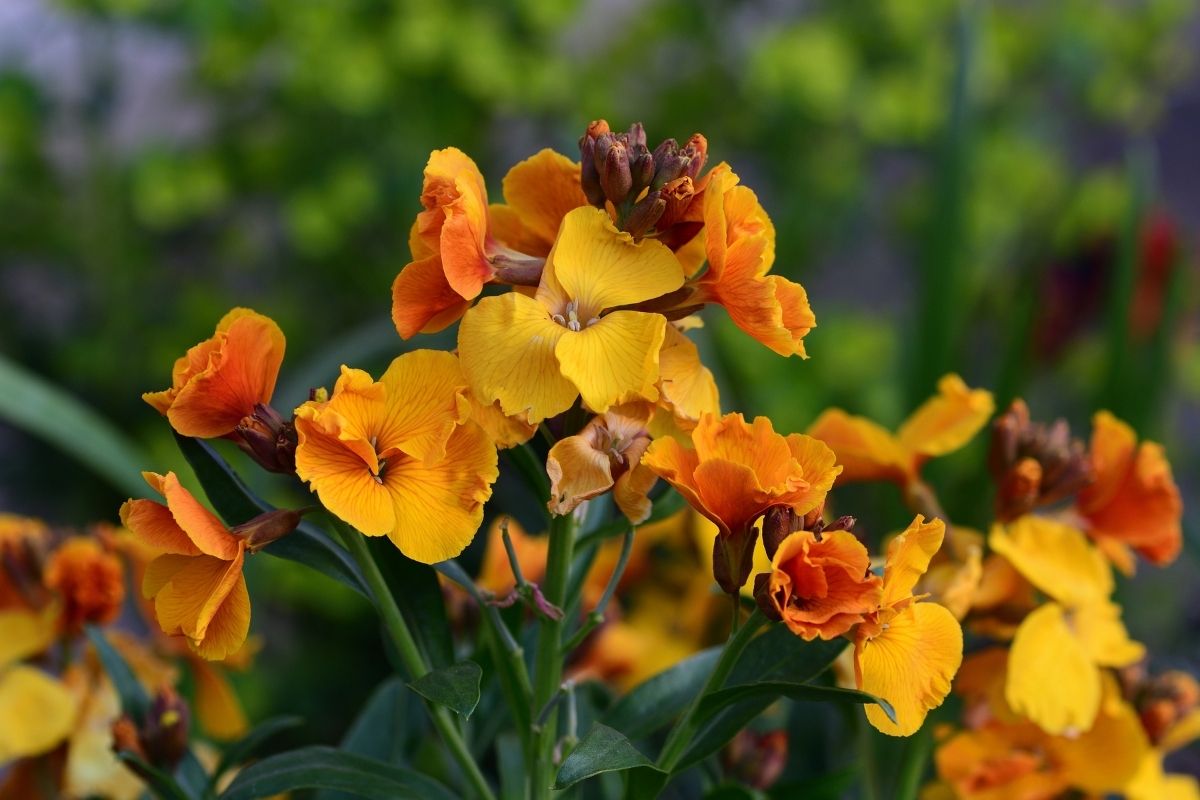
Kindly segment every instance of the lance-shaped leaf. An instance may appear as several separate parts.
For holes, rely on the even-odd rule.
[[[465,661],[446,667],[434,670],[407,684],[416,692],[432,702],[448,707],[465,718],[469,718],[479,703],[482,671],[478,664],[470,661]]]
[[[328,789],[344,791],[371,800],[455,800],[455,795],[442,785],[420,773],[361,756],[322,746],[313,746],[269,757],[241,770],[219,800],[253,800],[302,789]]]
[[[605,725],[596,723],[587,735],[563,762],[558,772],[554,789],[560,790],[568,788],[578,782],[602,773],[641,769],[656,770],[652,762],[644,755],[621,733]]]

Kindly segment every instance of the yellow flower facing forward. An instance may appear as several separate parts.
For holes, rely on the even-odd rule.
[[[620,309],[668,293],[679,287],[684,279],[679,262],[667,248],[649,239],[636,244],[628,234],[617,232],[605,211],[589,207],[572,210],[564,219],[534,298],[516,291],[483,299],[465,314],[459,330],[459,355],[474,393],[485,403],[497,401],[507,415],[523,415],[533,424],[569,409],[578,396],[593,411],[599,414],[624,401],[658,399],[659,355],[667,323],[659,314]]]
[[[406,556],[424,563],[435,563],[458,555],[474,537],[497,475],[496,447],[482,428],[470,420],[462,401],[466,384],[457,360],[451,353],[421,349],[396,358],[377,383],[365,371],[344,367],[328,402],[309,401],[296,410],[296,427],[299,441],[296,454],[297,474],[310,484],[328,510],[367,536],[387,535]]]
[[[1029,514],[1007,525],[995,525],[988,540],[992,549],[1010,562],[1034,586],[1052,599],[1031,612],[1018,627],[1011,649],[1005,694],[1010,706],[1053,735],[1089,731],[1100,708],[1103,687],[1101,667],[1120,667],[1136,662],[1145,655],[1142,646],[1130,640],[1120,617],[1120,608],[1109,600],[1114,585],[1110,567],[1081,531],[1062,523]]]
[[[141,539],[162,553],[147,566],[142,585],[143,596],[154,599],[155,615],[164,633],[184,636],[193,650],[205,659],[220,660],[240,649],[247,637],[251,613],[250,601],[243,572],[247,540],[233,534],[180,484],[174,473],[163,475],[144,472],[147,483],[166,500],[166,504],[140,499],[127,500],[120,509],[122,523]]]
[[[857,481],[890,481],[905,487],[917,482],[922,465],[931,458],[947,454],[961,448],[986,424],[994,409],[993,396],[985,390],[970,389],[958,375],[948,374],[938,382],[938,395],[926,401],[903,423],[895,434],[866,418],[849,414],[837,408],[826,410],[810,427],[809,434],[823,441],[833,449],[844,468],[838,483]]]
[[[914,588],[943,542],[946,527],[939,518],[927,522],[919,514],[906,530],[889,542],[884,569],[882,596],[879,606],[855,631],[854,656],[855,679],[859,689],[887,700],[895,710],[897,722],[892,722],[877,705],[866,706],[866,717],[876,729],[893,736],[908,736],[920,729],[928,712],[942,703],[950,690],[952,680],[962,661],[963,640],[961,626],[948,609],[913,595]]]

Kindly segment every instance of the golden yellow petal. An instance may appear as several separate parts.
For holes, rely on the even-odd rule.
[[[545,256],[554,240],[564,217],[574,209],[588,204],[580,183],[580,164],[550,149],[543,149],[533,156],[513,166],[503,179],[502,188],[507,207],[520,221],[522,237],[516,241],[505,241],[509,245],[532,255]]]
[[[904,532],[893,538],[888,546],[885,563],[882,606],[889,607],[911,597],[917,582],[926,571],[933,556],[940,549],[945,533],[945,523],[940,519],[935,518],[927,522],[922,515],[917,515]]]
[[[1129,634],[1121,620],[1121,608],[1113,602],[1098,601],[1072,609],[1070,621],[1078,638],[1093,661],[1101,666],[1116,667],[1127,666],[1141,660],[1145,655],[1145,647],[1129,638]]]
[[[614,482],[608,452],[595,449],[586,435],[575,435],[561,439],[550,449],[546,464],[546,471],[551,481],[551,495],[548,508],[556,515],[569,514],[583,501],[595,497],[612,488]]]
[[[17,664],[0,673],[0,765],[20,757],[39,755],[55,748],[69,736],[74,727],[78,707],[76,698],[65,685],[37,668]]]
[[[225,668],[199,659],[191,659],[190,664],[195,686],[195,709],[198,720],[204,732],[215,739],[228,740],[238,738],[246,733],[248,724],[244,710],[228,678]]]
[[[55,639],[57,632],[56,620],[59,609],[55,606],[50,606],[42,612],[17,608],[0,610],[0,669],[48,649]]]
[[[1106,702],[1102,703],[1102,710],[1089,730],[1074,736],[1055,737],[1046,741],[1053,760],[1057,764],[1072,787],[1091,793],[1106,794],[1121,792],[1139,773],[1145,759],[1152,751],[1136,712],[1120,698],[1114,681],[1108,680],[1105,688]]]
[[[990,548],[1005,558],[1028,580],[1043,592],[1068,606],[1075,606],[1108,598],[1114,588],[1111,568],[1100,553],[1088,541],[1084,534],[1072,526],[1037,515],[1025,515],[1010,523],[994,525],[989,537]]]
[[[994,402],[990,392],[981,389],[971,390],[958,375],[948,374],[939,380],[937,395],[928,400],[911,415],[897,432],[897,438],[902,447],[912,452],[930,457],[943,455],[961,448],[986,424],[994,410]]]
[[[381,415],[373,425],[377,453],[386,458],[388,449],[395,448],[429,465],[444,457],[446,442],[456,426],[464,417],[459,408],[458,397],[466,388],[466,381],[457,357],[449,352],[433,350],[415,350],[394,359],[379,381],[387,390]]]
[[[844,467],[838,482],[867,481],[889,481],[904,483],[914,476],[912,457],[900,445],[893,435],[881,426],[863,417],[850,415],[840,409],[835,408],[824,411],[807,431],[810,435],[825,442],[837,454],[837,462]]]
[[[616,311],[579,331],[564,331],[554,350],[563,375],[577,387],[584,402],[593,412],[602,413],[614,405],[636,399],[656,400],[659,396],[655,385],[659,377],[658,354],[665,334],[666,320],[661,315],[629,311]]]
[[[1026,716],[1048,733],[1060,735],[1070,732],[1077,734],[1092,728],[1101,703],[1101,677],[1099,669],[1068,625],[1064,608],[1057,603],[1049,602],[1032,612],[1018,628],[1010,653],[1005,694],[1007,702],[1013,710]]]

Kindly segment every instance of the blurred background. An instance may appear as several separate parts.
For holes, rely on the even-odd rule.
[[[726,160],[759,195],[778,228],[777,271],[805,284],[820,325],[806,340],[811,359],[784,361],[736,330],[718,309],[698,337],[728,409],[770,415],[782,431],[802,430],[829,404],[896,425],[951,370],[996,393],[998,409],[1022,395],[1040,420],[1064,416],[1086,438],[1091,411],[1107,407],[1167,447],[1188,508],[1186,554],[1168,570],[1145,568],[1121,590],[1130,627],[1164,666],[1200,667],[1200,321],[1194,244],[1200,213],[1200,25],[1193,0],[730,2],[715,0],[314,1],[260,0],[4,0],[0,5],[0,354],[90,405],[135,444],[146,468],[187,471],[166,426],[138,395],[169,385],[171,363],[236,304],[274,316],[289,338],[277,407],[303,400],[310,386],[329,385],[342,361],[377,371],[407,345],[452,347],[452,335],[403,344],[389,322],[391,280],[408,259],[407,239],[429,150],[454,144],[476,158],[495,201],[506,169],[546,145],[577,158],[576,140],[590,119],[645,123],[651,142],[704,132],[713,161]],[[255,630],[269,641],[255,673],[237,677],[253,718],[284,708],[309,716],[319,737],[334,740],[387,664],[360,657],[377,649],[376,630],[361,601],[329,580],[272,558],[252,561]],[[60,448],[0,421],[0,509],[68,525],[113,519],[128,488],[115,487]],[[930,478],[956,522],[985,525],[992,507],[981,436],[969,449],[931,465]],[[900,528],[905,517],[893,487],[854,489],[854,513],[874,532]],[[338,684],[345,703],[329,703],[330,674],[361,677]]]

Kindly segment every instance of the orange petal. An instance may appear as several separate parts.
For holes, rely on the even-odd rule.
[[[440,254],[447,283],[463,298],[469,300],[478,296],[484,283],[491,279],[493,272],[485,252],[488,230],[487,197],[484,179],[474,162],[456,147],[432,152],[425,170],[425,180],[421,201],[427,210],[418,217],[418,236]]]
[[[557,515],[564,515],[573,511],[580,503],[608,491],[614,484],[609,453],[595,448],[592,434],[586,429],[582,434],[562,438],[550,449],[546,464],[546,470],[551,482],[550,510]]]
[[[533,425],[570,408],[578,394],[577,387],[561,374],[554,348],[567,329],[553,322],[545,308],[535,300],[515,291],[498,296],[485,298],[466,313],[460,326],[458,341],[461,363],[475,396],[485,403],[499,402],[503,411],[509,415],[525,415]]]
[[[664,339],[659,354],[659,390],[662,403],[671,410],[676,420],[684,430],[692,429],[704,413],[720,414],[718,389],[712,374],[701,362],[696,345],[674,325],[666,325]]]
[[[890,481],[903,484],[914,476],[911,456],[904,450],[890,432],[872,421],[860,416],[852,416],[837,408],[824,411],[809,429],[808,434],[825,442],[836,454],[837,462],[844,467],[838,482],[867,481]]]
[[[819,540],[809,531],[799,531],[788,536],[780,544],[771,563],[772,568],[768,585],[771,599],[790,631],[808,641],[818,638],[829,640],[845,634],[854,625],[864,620],[864,615],[878,609],[880,597],[880,578],[869,573],[870,557],[865,547],[851,533],[840,531],[827,533]]]
[[[505,415],[498,402],[487,404],[481,403],[471,391],[466,391],[459,397],[459,412],[464,418],[468,418],[480,426],[501,450],[522,444],[533,437],[537,430],[537,426],[529,422],[521,415],[511,416]]]
[[[980,389],[970,390],[958,375],[948,374],[938,381],[938,395],[928,400],[913,413],[899,429],[897,438],[902,448],[926,457],[940,456],[961,448],[986,424],[995,409],[991,393]]]
[[[400,337],[408,339],[421,332],[432,333],[442,330],[459,319],[470,305],[469,300],[464,300],[447,282],[440,255],[434,255],[414,261],[405,266],[395,279],[392,286],[392,318]]]
[[[161,552],[188,555],[200,555],[201,551],[178,525],[167,507],[157,502],[141,499],[129,499],[120,507],[120,518],[123,525],[137,535],[142,542]]]
[[[232,559],[238,551],[239,539],[230,533],[217,517],[206,508],[180,484],[175,473],[170,472],[161,477],[161,491],[167,502],[167,506],[178,526],[201,552],[225,560]]]
[[[694,474],[699,462],[699,458],[695,450],[685,446],[674,438],[660,438],[653,441],[642,458],[642,463],[673,486],[694,508],[701,509],[703,505],[695,479]]]
[[[515,165],[504,178],[502,186],[506,202],[519,219],[526,235],[519,243],[521,251],[538,256],[547,255],[565,216],[574,209],[588,204],[580,184],[580,165],[566,157],[549,149],[543,149],[533,156]]]
[[[464,417],[459,409],[459,395],[466,390],[466,381],[456,356],[445,351],[417,350],[401,355],[394,359],[379,381],[387,390],[383,406],[373,428],[377,452],[386,459],[391,448],[395,448],[428,464],[441,460],[445,453],[446,442],[454,429]]]
[[[789,434],[785,439],[792,456],[801,469],[804,479],[809,485],[802,498],[793,496],[789,504],[797,515],[805,515],[822,504],[843,468],[836,464],[836,454],[825,443],[814,437],[801,434]]]
[[[215,614],[241,579],[241,557],[231,562],[207,556],[186,557],[178,556],[164,556],[152,563],[145,580],[144,591],[161,581],[154,566],[161,562],[170,566],[173,572],[154,595],[156,616],[164,633],[182,633],[195,642],[204,638]],[[182,564],[177,559],[187,558],[187,562]]]
[[[587,406],[596,413],[603,413],[616,404],[641,398],[656,400],[658,395],[655,385],[659,377],[658,362],[659,350],[665,334],[666,321],[661,315],[629,311],[616,311],[578,331],[563,330],[554,351],[563,376],[574,383]]]
[[[298,410],[295,424],[298,435],[296,458],[297,475],[311,486],[327,509],[362,533],[374,536],[383,535],[394,529],[395,517],[388,492],[377,479],[378,467],[373,470],[354,449],[336,435],[328,432],[310,416],[315,410],[303,406]]]
[[[639,462],[617,478],[613,491],[614,500],[618,508],[633,525],[641,524],[651,515],[652,503],[648,495],[657,480],[657,475]]]
[[[194,651],[203,658],[209,660],[222,660],[240,651],[245,643],[248,634],[251,612],[250,602],[245,580],[239,569],[229,593],[216,609],[208,624],[203,639],[189,641]]]
[[[248,724],[244,710],[224,670],[198,659],[191,659],[190,664],[195,686],[195,708],[200,725],[206,734],[216,739],[227,740],[239,738],[247,732]]]
[[[883,582],[883,606],[890,607],[911,597],[917,582],[926,571],[933,556],[940,549],[945,533],[945,525],[942,520],[935,518],[927,522],[918,514],[904,532],[893,538],[887,548]]]

